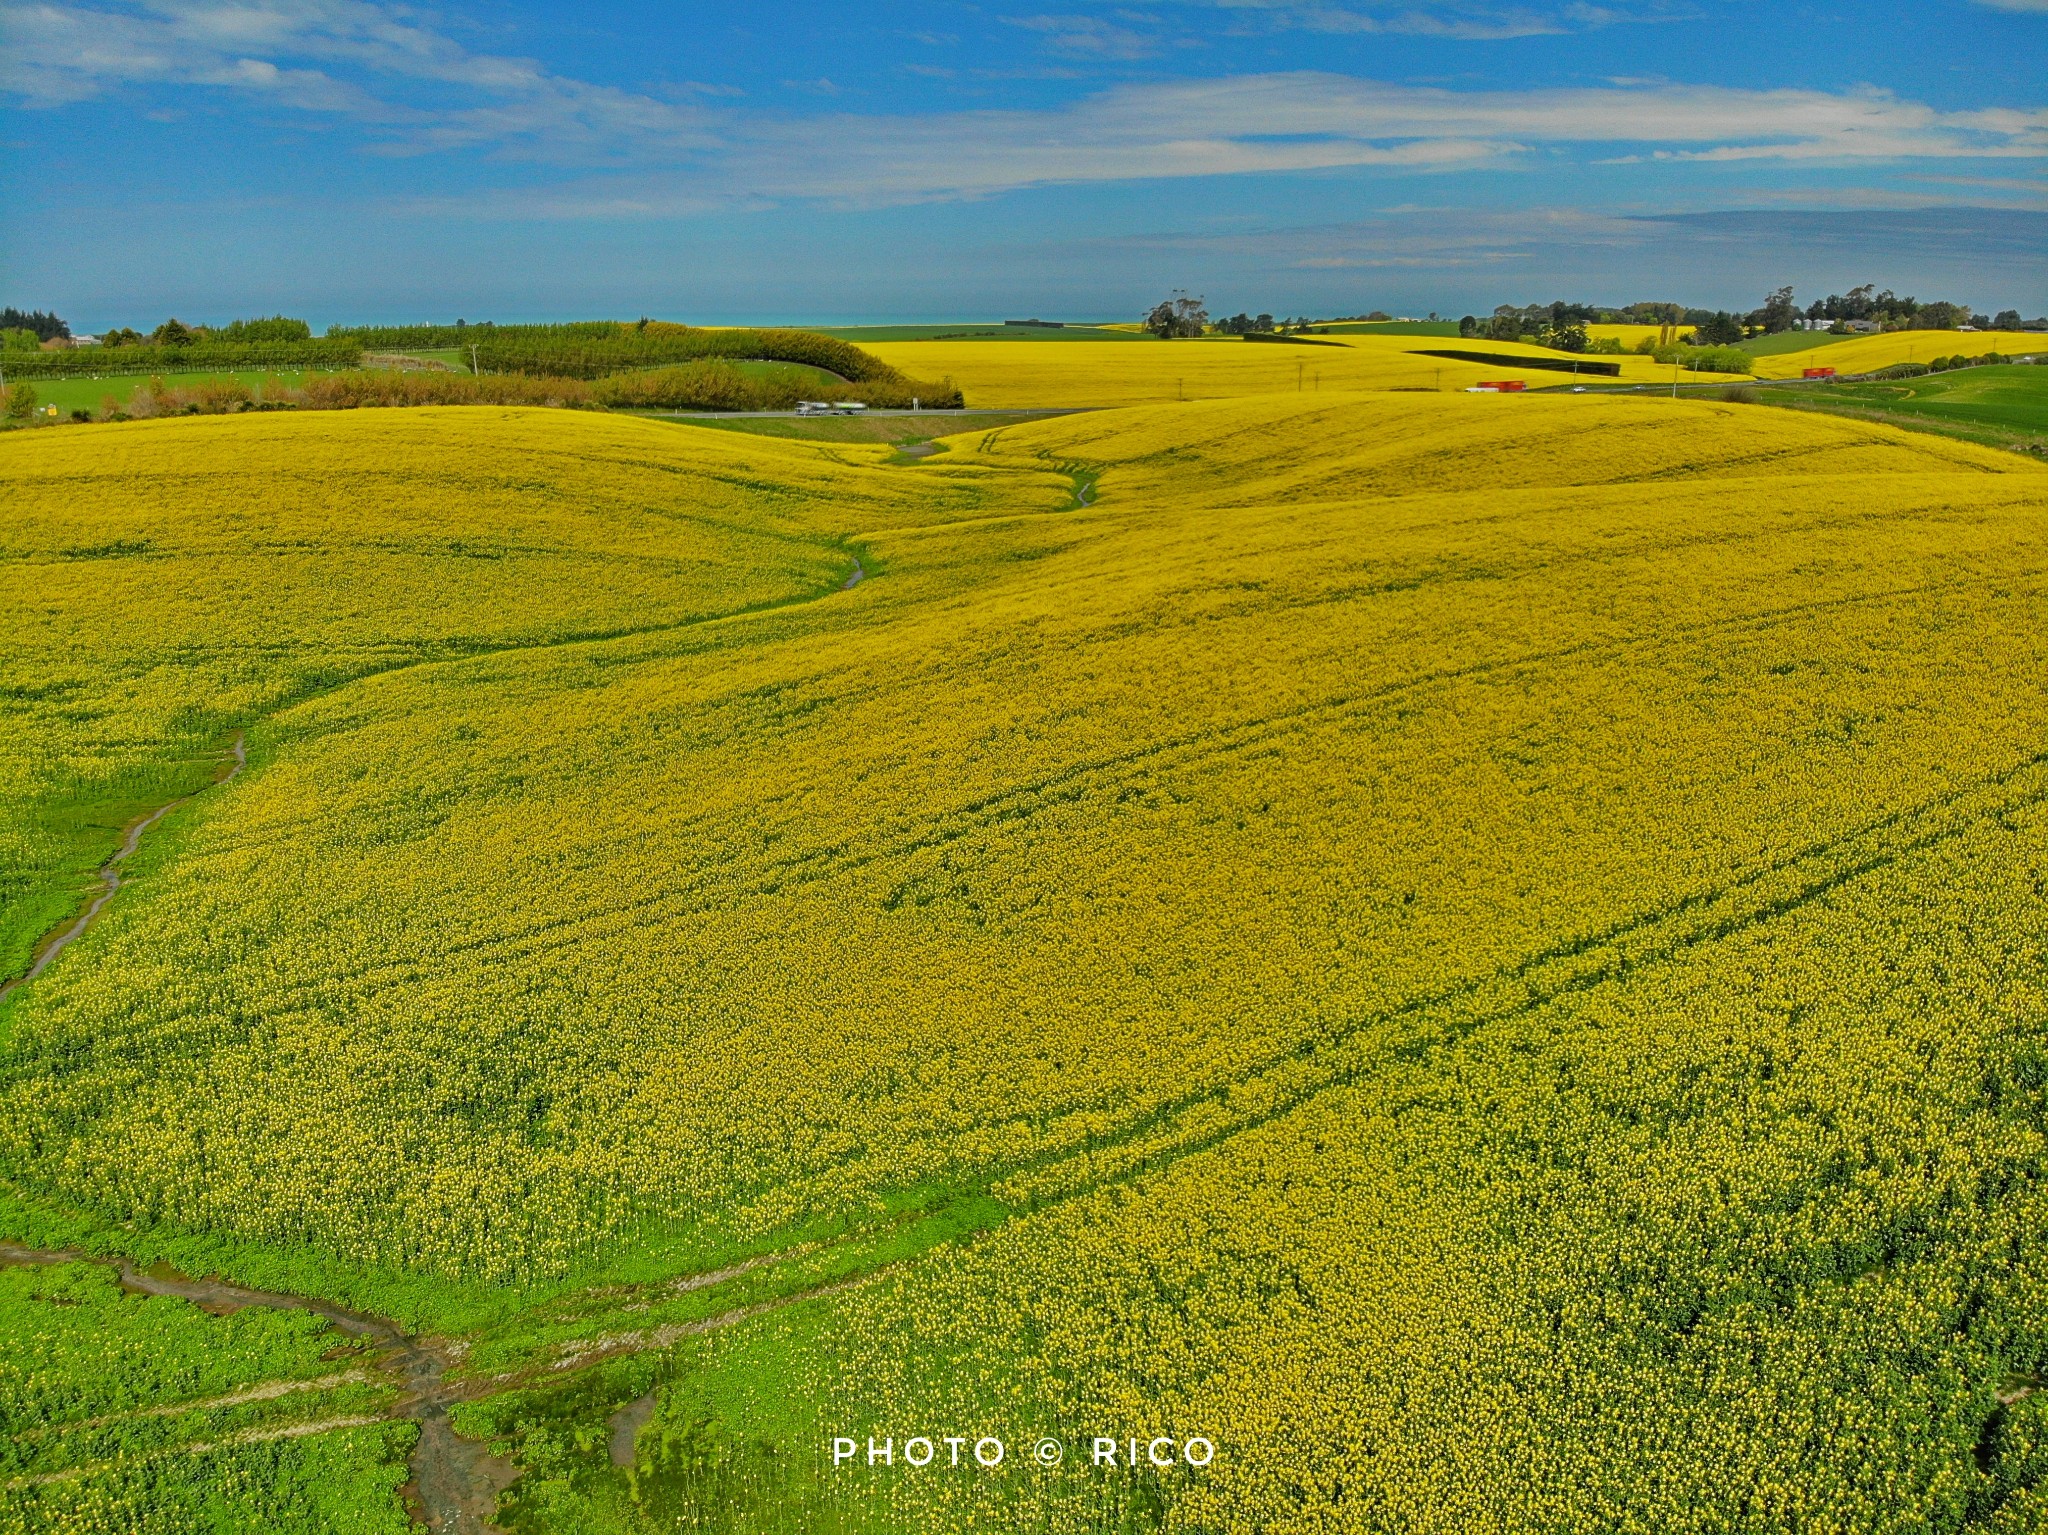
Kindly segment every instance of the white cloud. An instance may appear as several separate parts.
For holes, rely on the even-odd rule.
[[[1539,163],[1552,154],[1718,164],[1758,162],[1853,165],[2048,158],[2048,109],[1997,107],[1950,113],[1879,91],[1746,90],[1648,81],[1559,90],[1485,91],[1399,85],[1325,72],[1270,73],[1130,84],[1047,109],[785,116],[709,100],[701,88],[676,101],[554,74],[533,60],[470,51],[405,9],[366,0],[102,0],[91,6],[48,0],[0,0],[6,87],[36,103],[72,102],[135,84],[229,91],[287,108],[360,120],[374,149],[413,154],[465,150],[608,166],[618,173],[455,206],[510,216],[617,218],[797,199],[869,205],[984,197],[1033,186],[1373,168],[1438,173]],[[1051,34],[1075,19],[1061,14],[1020,22]]]
[[[1634,0],[1613,4],[1593,4],[1583,0],[1543,3],[1518,0],[1179,0],[1184,4],[1231,11],[1274,27],[1333,33],[1387,33],[1488,41],[1582,32],[1615,25],[1675,20],[1697,14],[1697,7],[1674,0]]]
[[[1289,73],[1126,86],[1047,112],[957,112],[916,117],[846,115],[799,123],[727,122],[720,165],[758,191],[774,195],[881,202],[986,195],[1025,186],[1376,166],[1440,171],[1509,164],[1544,146],[1630,146],[1645,155],[1708,161],[1720,159],[1853,162],[2048,157],[2048,111],[2003,110],[1945,113],[1879,92],[1764,91],[1669,85],[1521,92],[1474,92],[1395,85],[1324,73]]]
[[[1156,37],[1111,20],[1084,15],[1042,14],[1003,18],[1007,25],[1040,34],[1052,51],[1074,58],[1110,61],[1129,61],[1149,56],[1160,47]]]
[[[414,20],[411,11],[366,0],[160,0],[89,6],[50,0],[0,0],[0,87],[40,106],[75,102],[135,84],[240,90],[299,110],[346,114],[383,130],[395,149],[418,151],[486,145],[574,158],[663,145],[673,149],[706,142],[698,109],[550,73],[533,60],[473,52]]]

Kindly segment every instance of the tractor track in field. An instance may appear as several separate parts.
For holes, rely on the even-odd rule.
[[[1626,634],[1596,637],[1561,646],[1479,658],[1465,664],[1414,673],[1351,693],[1289,707],[1213,729],[1163,736],[1130,749],[1063,764],[1036,779],[991,791],[976,799],[875,828],[862,839],[849,835],[790,853],[717,884],[679,885],[636,894],[613,905],[559,915],[510,931],[471,938],[446,946],[444,955],[532,956],[581,948],[610,923],[632,926],[714,910],[734,900],[789,891],[967,838],[1002,823],[1029,819],[1045,809],[1226,756],[1262,750],[1296,730],[1344,723],[1443,685],[1514,675],[1522,671],[1662,649],[1715,636],[1760,630],[1782,622],[1907,600],[1933,592],[2035,581],[2048,576],[2044,567],[2004,576],[1908,584],[1723,615],[1674,627],[1654,637]],[[388,959],[335,979],[372,984],[382,973],[405,971],[416,960]],[[293,981],[277,994],[293,1001],[313,984]]]
[[[130,1293],[179,1297],[220,1315],[250,1307],[310,1311],[374,1348],[378,1372],[395,1380],[401,1394],[381,1416],[351,1416],[244,1431],[215,1441],[182,1445],[164,1454],[186,1454],[396,1421],[414,1421],[420,1429],[402,1496],[414,1521],[439,1535],[494,1535],[497,1503],[521,1472],[511,1460],[457,1434],[448,1416],[451,1406],[589,1363],[668,1344],[866,1279],[841,1280],[689,1322],[610,1337],[549,1366],[490,1379],[448,1380],[464,1351],[455,1340],[407,1333],[397,1321],[312,1298],[239,1286],[217,1278],[193,1278],[161,1264],[142,1268],[125,1259],[0,1239],[0,1266],[89,1262],[115,1268]],[[246,730],[235,731],[212,780],[139,816],[126,827],[119,846],[97,869],[101,887],[81,913],[38,942],[29,969],[0,987],[0,1002],[40,977],[61,953],[89,930],[124,883],[120,867],[138,851],[144,836],[179,808],[238,777],[248,764]],[[495,647],[470,654],[424,658],[346,679],[323,693],[396,671],[688,628],[809,603],[852,589],[870,575],[856,554],[849,574],[833,588],[800,598],[633,631],[631,635],[571,636],[558,641]],[[322,1381],[269,1383],[227,1396],[117,1416],[166,1415],[266,1400],[341,1383],[345,1376]],[[96,1467],[79,1467],[5,1483],[8,1490],[58,1484],[89,1474]],[[680,1282],[685,1289],[717,1283],[774,1259],[764,1258]],[[628,1410],[641,1422],[653,1409],[645,1398]],[[306,702],[314,694],[288,699],[276,712]]]
[[[425,667],[459,664],[507,655],[530,653],[670,633],[811,604],[852,589],[870,576],[857,555],[842,547],[852,561],[851,573],[829,590],[721,613],[606,633],[569,635],[556,639],[486,647],[458,654],[419,657],[367,671],[279,702],[266,716],[278,714],[360,683]],[[246,729],[237,729],[230,738],[221,769],[210,782],[161,805],[128,823],[119,847],[95,870],[102,887],[83,912],[38,940],[28,970],[0,984],[0,1003],[41,976],[57,957],[90,929],[124,882],[119,866],[137,852],[143,836],[177,809],[238,777],[247,765]]]

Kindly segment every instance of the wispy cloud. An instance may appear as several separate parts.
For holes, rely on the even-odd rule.
[[[387,148],[404,152],[484,146],[566,159],[617,152],[626,146],[679,148],[707,143],[701,112],[675,103],[551,73],[534,60],[471,51],[419,21],[411,9],[359,0],[159,0],[91,6],[48,0],[5,0],[0,5],[0,87],[35,105],[59,105],[135,85],[181,86],[242,92],[294,110],[347,115],[380,132]]]
[[[1613,161],[1864,165],[2048,158],[2048,109],[1999,107],[1949,113],[1881,91],[1752,90],[1651,81],[1561,90],[1466,90],[1400,85],[1315,70],[1140,83],[1033,110],[781,115],[708,99],[701,88],[659,97],[555,74],[533,60],[470,51],[408,10],[367,0],[154,0],[86,6],[51,0],[3,0],[5,86],[36,103],[75,101],[129,86],[180,86],[242,94],[288,109],[358,120],[370,147],[407,155],[464,150],[606,167],[612,174],[436,205],[507,216],[616,218],[785,199],[875,205],[986,197],[1027,187],[1371,168],[1412,173],[1499,169],[1565,155]],[[1050,36],[1076,21],[1065,13],[1017,21]],[[1121,12],[1115,26],[1139,26],[1147,13]],[[792,84],[792,88],[829,94],[830,81]]]
[[[1740,208],[1690,214],[1622,214],[1567,207],[1484,209],[1442,204],[1385,207],[1347,222],[1302,226],[1275,225],[1221,233],[1170,233],[1051,242],[1018,255],[1054,268],[1156,267],[1207,272],[1280,273],[1511,272],[1536,263],[1586,272],[1621,271],[1637,274],[1675,269],[1704,249],[1714,251],[1714,264],[1752,264],[1774,285],[1796,268],[1809,268],[1805,281],[1842,281],[1875,257],[1918,265],[1966,263],[1983,253],[2012,271],[2015,256],[2039,250],[2048,235],[2048,211],[1955,207],[1868,206],[1815,189],[1810,195],[1825,208]]]
[[[718,166],[768,195],[880,202],[983,196],[1027,186],[1371,167],[1442,171],[1511,165],[1547,149],[1626,146],[1639,157],[1845,163],[2048,157],[2048,111],[1943,112],[1880,92],[1831,93],[1665,85],[1526,92],[1478,92],[1402,86],[1325,73],[1290,73],[1131,85],[1047,111],[952,112],[919,116],[844,116],[803,122],[729,121]]]
[[[1618,0],[1612,4],[1595,4],[1582,0],[1431,0],[1179,0],[1182,4],[1230,11],[1272,27],[1328,33],[1384,33],[1478,41],[1493,41],[1591,31],[1609,26],[1672,21],[1698,15],[1699,7],[1681,0]]]
[[[1010,26],[1038,34],[1053,52],[1072,58],[1111,61],[1130,61],[1154,54],[1162,45],[1156,33],[1140,30],[1124,22],[1149,19],[1127,16],[1114,20],[1097,16],[1069,14],[1042,14],[1002,18]]]

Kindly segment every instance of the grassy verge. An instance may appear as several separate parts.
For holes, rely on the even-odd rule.
[[[1757,390],[1758,401],[1782,407],[1808,410],[1936,433],[1995,447],[2048,455],[2048,369],[2033,364],[1964,369],[1912,379],[1831,384],[1810,388]]]
[[[218,770],[218,756],[196,749],[156,764],[140,764],[101,786],[80,785],[79,794],[39,811],[38,834],[55,849],[48,861],[31,865],[0,862],[0,984],[26,972],[40,942],[79,915],[100,888],[98,870],[118,846],[123,829],[145,815],[206,785]]]
[[[388,1384],[369,1377],[363,1350],[316,1315],[254,1308],[218,1317],[183,1299],[125,1294],[111,1270],[92,1264],[0,1268],[0,1335],[9,1338],[7,1370],[0,1371],[0,1528],[23,1535],[117,1529],[156,1535],[200,1529],[302,1535],[344,1529],[367,1535],[400,1535],[410,1527],[396,1494],[415,1432],[410,1424],[375,1423],[395,1395]]]

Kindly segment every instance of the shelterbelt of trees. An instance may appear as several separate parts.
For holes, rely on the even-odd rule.
[[[870,405],[958,407],[960,391],[946,382],[910,379],[852,343],[798,329],[701,328],[647,320],[523,326],[430,326],[331,330],[325,338],[313,338],[305,321],[278,318],[237,322],[214,333],[169,320],[147,336],[132,331],[110,332],[99,346],[26,351],[6,365],[14,380],[92,377],[104,373],[166,373],[354,369],[381,353],[446,352],[444,367],[531,379],[593,383],[670,369],[659,381],[637,379],[594,390],[546,389],[531,392],[569,402],[676,408],[757,409],[786,407],[796,396],[781,382],[688,365],[747,361],[782,362],[820,371],[813,394],[824,399],[854,394]],[[366,402],[380,392],[374,384],[358,384],[352,393]],[[444,388],[434,398],[453,403],[464,397],[460,389]],[[432,387],[412,385],[412,396]]]

